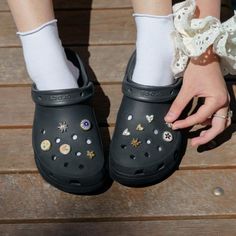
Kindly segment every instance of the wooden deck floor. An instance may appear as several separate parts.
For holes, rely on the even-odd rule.
[[[99,196],[87,197],[75,196],[61,192],[43,181],[38,173],[34,163],[31,145],[31,131],[34,105],[30,97],[30,83],[25,70],[20,43],[15,34],[16,30],[8,8],[4,0],[0,0],[0,236],[55,236],[94,236],[137,236],[146,235],[153,236],[226,235],[236,235],[236,124],[232,125],[226,132],[208,145],[198,150],[188,147],[179,171],[164,182],[156,186],[140,189],[135,189],[124,187],[116,183],[105,193]],[[125,67],[129,57],[134,48],[135,30],[131,15],[132,11],[129,0],[75,0],[71,1],[57,0],[55,4],[57,18],[59,19],[60,31],[64,44],[73,48],[80,53],[85,62],[90,65],[89,72],[96,84],[96,97],[95,102],[97,114],[105,142],[106,149],[108,149],[109,140],[114,128],[115,120],[121,97],[121,83]],[[236,114],[235,103],[236,86],[234,80],[229,80],[228,84],[232,99],[232,106]],[[224,194],[216,197],[213,193],[216,187],[220,187],[224,190]]]

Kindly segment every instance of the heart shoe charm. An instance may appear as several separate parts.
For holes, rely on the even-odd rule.
[[[122,134],[124,136],[129,136],[131,134],[129,130],[128,129],[128,128],[124,130]]]
[[[137,131],[143,131],[144,129],[144,127],[140,124],[138,124],[136,128]]]
[[[153,121],[154,117],[154,115],[146,115],[146,118],[149,123],[151,123]]]

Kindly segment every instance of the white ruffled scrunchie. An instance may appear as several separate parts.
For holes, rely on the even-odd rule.
[[[186,0],[186,1],[173,5],[174,21],[174,25],[176,30],[173,34],[176,48],[176,53],[172,67],[173,72],[176,77],[182,76],[185,69],[188,63],[189,58],[197,57],[203,54],[207,50],[210,45],[213,45],[213,51],[221,57],[221,65],[223,76],[229,73],[235,75],[236,73],[236,14],[231,18],[222,24],[219,19],[211,16],[201,19],[193,18],[195,13],[196,7],[195,0]]]

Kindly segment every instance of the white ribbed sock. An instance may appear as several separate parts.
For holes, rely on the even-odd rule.
[[[172,84],[174,81],[173,72],[172,74],[171,66],[174,54],[174,43],[171,34],[174,30],[173,17],[172,15],[164,16],[158,16],[142,14],[134,14],[137,30],[136,53],[136,63],[132,79],[134,82],[145,85],[156,86],[163,86]]]
[[[61,41],[58,34],[57,24],[57,20],[52,20],[31,31],[27,32],[17,32],[21,40],[23,51],[25,61],[27,70],[30,77],[34,82],[39,90],[50,90],[63,89],[76,88],[78,87],[77,80],[79,76],[79,70],[71,62],[67,60]]]

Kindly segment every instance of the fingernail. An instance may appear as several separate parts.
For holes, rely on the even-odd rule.
[[[170,122],[175,118],[175,114],[172,112],[168,112],[164,119],[166,120],[164,121]]]

